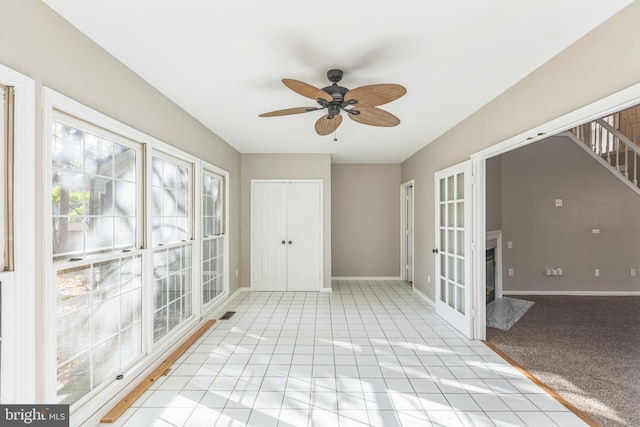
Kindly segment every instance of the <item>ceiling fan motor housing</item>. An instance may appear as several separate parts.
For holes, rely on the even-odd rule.
[[[327,72],[327,79],[333,83],[337,83],[342,79],[343,75],[343,71],[339,69],[332,69]]]
[[[337,104],[341,103],[344,99],[344,95],[350,90],[335,83],[332,85],[321,89],[331,95],[333,99],[332,103],[337,103]]]

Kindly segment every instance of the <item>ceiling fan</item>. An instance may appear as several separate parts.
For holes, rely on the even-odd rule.
[[[327,135],[333,132],[338,128],[342,121],[341,111],[345,111],[351,119],[360,123],[373,126],[390,127],[398,125],[401,121],[391,113],[376,107],[396,100],[407,92],[403,86],[396,84],[378,84],[363,86],[350,90],[337,84],[342,79],[343,71],[338,69],[332,69],[327,72],[327,77],[332,84],[321,89],[300,81],[292,79],[282,79],[283,84],[295,92],[308,98],[316,100],[320,107],[302,107],[279,110],[260,114],[259,117],[270,117],[297,114],[326,109],[327,113],[315,122],[315,130],[320,135]]]

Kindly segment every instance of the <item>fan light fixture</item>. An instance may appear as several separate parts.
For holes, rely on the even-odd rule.
[[[353,120],[366,125],[385,127],[397,126],[401,121],[391,113],[376,107],[398,99],[405,94],[406,90],[403,86],[396,84],[378,84],[359,87],[351,90],[338,85],[343,76],[343,70],[333,69],[327,72],[327,77],[332,84],[321,89],[294,79],[282,79],[283,84],[295,92],[308,98],[316,100],[320,107],[304,107],[292,108],[260,114],[259,117],[270,117],[297,114],[326,109],[328,113],[316,121],[315,130],[320,135],[327,135],[335,132],[342,122],[342,110]]]

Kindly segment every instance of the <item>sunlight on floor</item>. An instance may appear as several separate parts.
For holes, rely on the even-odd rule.
[[[296,426],[448,426],[586,426],[583,422],[480,342],[467,340],[440,320],[429,306],[401,282],[337,282],[333,294],[272,292],[242,293],[219,310],[233,309],[237,314],[231,319],[217,322],[173,367],[169,375],[156,383],[119,419],[115,426]]]

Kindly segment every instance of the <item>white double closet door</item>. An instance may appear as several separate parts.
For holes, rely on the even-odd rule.
[[[321,267],[322,233],[321,223],[322,195],[321,182],[290,182],[252,181],[252,227],[251,262],[252,290],[265,291],[319,291],[321,287]]]

